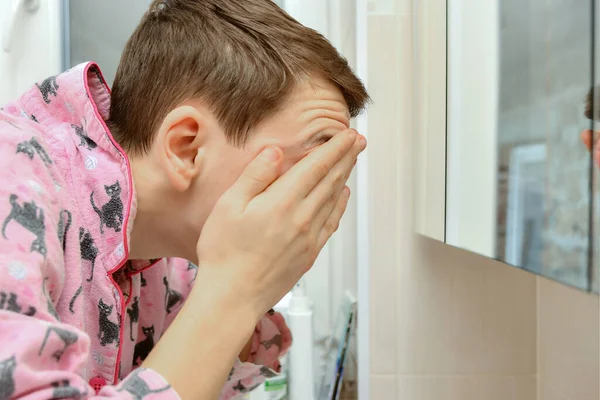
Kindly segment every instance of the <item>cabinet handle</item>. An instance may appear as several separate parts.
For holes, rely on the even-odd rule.
[[[4,52],[10,53],[14,34],[17,27],[17,24],[22,12],[33,14],[39,9],[40,4],[39,0],[9,0],[11,3],[11,9],[7,18],[2,36],[2,44]]]

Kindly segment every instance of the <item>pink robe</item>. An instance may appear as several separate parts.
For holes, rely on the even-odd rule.
[[[89,62],[36,84],[18,100],[3,107],[0,113],[0,342],[0,400],[11,399],[93,398],[178,399],[178,395],[156,371],[138,367],[176,316],[189,294],[197,274],[197,267],[184,259],[129,260],[129,236],[136,213],[136,200],[128,158],[112,137],[105,124],[109,110],[110,92],[97,65]],[[261,383],[277,365],[277,358],[286,351],[292,341],[289,331],[279,315],[264,317],[256,328],[251,359],[254,363],[235,363],[220,399],[231,399]]]

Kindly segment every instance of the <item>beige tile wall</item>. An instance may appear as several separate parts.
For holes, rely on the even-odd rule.
[[[370,315],[371,333],[371,400],[531,400],[548,400],[597,400],[598,364],[593,355],[598,353],[598,297],[589,296],[544,280],[539,283],[539,311],[538,309],[538,278],[526,272],[413,234],[413,123],[412,119],[413,51],[413,0],[396,0],[392,15],[370,15],[369,20],[369,89],[374,101],[369,113],[369,143],[370,215],[371,311]],[[595,314],[596,320],[585,318]]]
[[[600,400],[600,297],[575,290],[544,278],[538,278],[538,330],[539,352],[538,364],[539,382],[539,400]]]

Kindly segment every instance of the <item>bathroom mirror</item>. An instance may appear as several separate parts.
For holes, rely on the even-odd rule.
[[[593,141],[595,124],[585,110],[593,105],[595,96],[587,96],[599,76],[595,61],[596,49],[594,0],[568,0],[557,2],[507,0],[483,2],[476,0],[448,1],[443,27],[434,38],[418,29],[417,66],[422,73],[415,90],[418,110],[417,133],[416,225],[419,233],[587,291],[598,291],[598,179],[600,164],[585,144]],[[434,50],[443,43],[447,46],[444,63],[434,59]],[[441,22],[441,16],[420,16],[419,21],[437,17]],[[432,86],[430,80],[439,82]]]

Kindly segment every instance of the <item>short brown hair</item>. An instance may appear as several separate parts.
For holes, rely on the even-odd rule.
[[[358,115],[370,100],[365,88],[352,71],[346,59],[319,33],[300,24],[270,0],[155,0],[128,41],[122,56],[113,87],[109,126],[116,140],[131,154],[145,154],[149,149],[159,124],[172,108],[186,100],[199,98],[209,106],[222,126],[230,142],[236,145],[243,145],[252,129],[264,118],[278,110],[297,83],[306,78],[319,77],[335,84],[342,92],[352,117]]]

